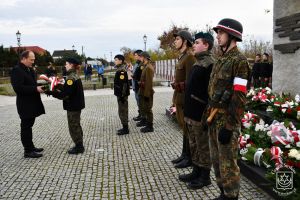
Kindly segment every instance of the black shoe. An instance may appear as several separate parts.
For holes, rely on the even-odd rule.
[[[171,161],[174,165],[175,164],[181,162],[185,157],[186,156],[182,154],[181,156]]]
[[[211,181],[210,178],[205,180],[200,177],[198,178],[193,180],[187,185],[189,189],[200,189],[206,186],[207,186],[211,185]]]
[[[145,119],[143,119],[137,123],[136,126],[138,127],[142,127],[147,125],[147,123]]]
[[[117,130],[117,134],[123,131],[123,128]]]
[[[44,156],[41,154],[37,153],[34,151],[30,152],[24,152],[24,157],[27,158],[38,158]]]
[[[178,176],[180,177],[178,177],[180,181],[185,182],[190,182],[201,177],[201,168],[197,166],[194,165],[193,168],[192,172],[188,174],[182,174]]]
[[[84,153],[85,150],[83,146],[79,147],[80,146],[77,146],[70,148],[68,151],[69,154],[75,154]]]
[[[188,188],[191,189],[200,189],[206,186],[211,185],[210,173],[210,169],[204,168],[202,168],[204,167],[200,168],[201,172],[201,176],[197,177],[199,178],[193,180],[188,184]]]
[[[121,128],[119,132],[119,129],[117,135],[122,135],[129,134],[129,130],[128,125],[123,125],[123,126],[122,130]]]
[[[186,157],[185,159],[184,159],[180,162],[176,164],[175,163],[175,168],[186,168],[192,166],[192,162],[191,159]]]
[[[36,148],[36,147],[32,150],[35,152],[41,152],[45,150],[42,148]]]
[[[138,116],[133,118],[134,121],[140,121],[142,119],[140,115],[138,115]]]
[[[153,125],[151,125],[147,124],[145,127],[141,128],[140,132],[141,131],[143,133],[153,132],[154,130]]]

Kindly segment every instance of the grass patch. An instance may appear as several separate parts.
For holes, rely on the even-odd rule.
[[[16,95],[11,85],[6,85],[4,86],[0,86],[0,95],[13,96],[15,96]]]

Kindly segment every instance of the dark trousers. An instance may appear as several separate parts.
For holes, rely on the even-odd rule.
[[[67,115],[69,131],[71,137],[73,141],[76,145],[84,143],[83,142],[83,133],[82,128],[80,122],[80,120],[81,110],[79,111],[67,111]]]
[[[23,145],[24,149],[25,152],[29,152],[33,151],[34,147],[34,145],[32,141],[32,126],[34,125],[35,119],[36,118],[30,118],[28,119],[21,119],[21,141]]]

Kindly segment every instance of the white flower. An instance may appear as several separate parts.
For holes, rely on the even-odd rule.
[[[283,110],[282,108],[282,113],[285,113],[287,109],[285,107]]]
[[[246,144],[246,148],[251,147],[251,144]]]
[[[295,156],[296,160],[300,160],[300,154],[298,154]]]
[[[260,125],[264,125],[265,124],[264,120],[260,119],[259,123]]]
[[[246,122],[242,124],[244,125],[243,126],[247,129],[249,129],[251,126],[251,124]]]
[[[300,148],[300,142],[298,142],[297,141],[296,146]]]
[[[264,125],[258,124],[256,124],[255,129],[255,131],[263,131],[264,129]]]
[[[270,138],[272,134],[272,131],[268,131],[267,134]]]
[[[295,97],[295,100],[298,104],[300,101],[300,95],[298,93]]]
[[[284,147],[288,149],[291,148],[291,145],[289,144]]]
[[[295,149],[290,149],[292,150],[289,150],[288,156],[292,158],[295,157],[298,153],[299,152]]]

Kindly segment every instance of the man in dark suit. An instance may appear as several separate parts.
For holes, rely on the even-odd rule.
[[[41,86],[37,86],[36,76],[35,72],[32,67],[35,60],[35,54],[31,51],[24,51],[20,56],[20,63],[12,69],[11,76],[11,83],[15,92],[17,96],[16,101],[17,109],[19,116],[21,120],[21,139],[24,149],[24,158],[35,158],[42,157],[42,153],[38,153],[43,151],[43,148],[36,148],[33,143],[32,138],[32,127],[35,121],[35,118],[41,115],[41,114],[45,114],[45,110],[43,104],[41,100],[40,93],[44,92]]]

